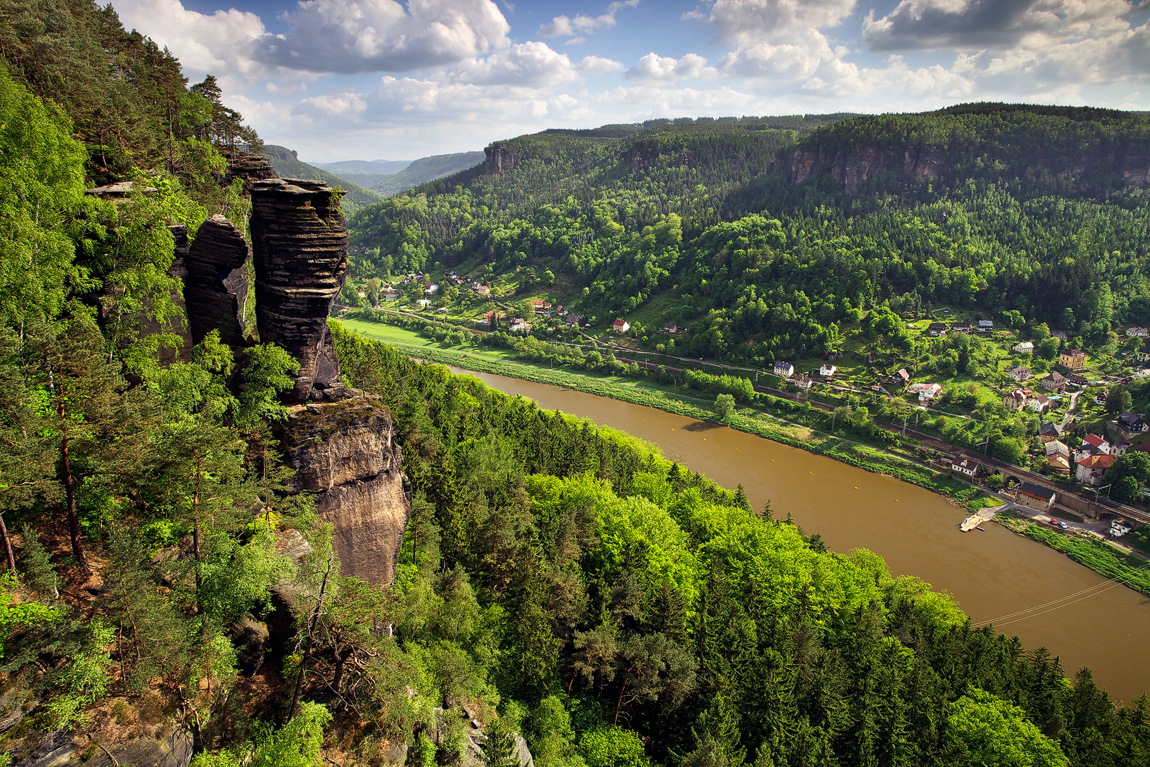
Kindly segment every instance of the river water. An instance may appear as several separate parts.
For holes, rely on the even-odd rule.
[[[474,375],[498,391],[530,397],[543,408],[559,410],[628,432],[658,446],[666,456],[732,489],[742,483],[754,508],[760,511],[769,500],[776,518],[790,514],[808,534],[819,533],[830,549],[841,552],[863,547],[882,555],[893,575],[913,575],[954,596],[973,622],[992,621],[999,631],[1018,635],[1027,649],[1044,645],[1060,659],[1068,677],[1085,665],[1093,671],[1095,680],[1115,698],[1128,701],[1150,689],[1150,599],[1121,585],[1105,586],[1106,579],[1049,548],[993,524],[983,524],[984,530],[962,533],[957,529],[966,512],[935,494],[912,485],[738,431],[644,407],[556,387],[496,375],[455,370]],[[1032,609],[1059,599],[1058,609]],[[1022,611],[1029,617],[1013,622],[1011,617]],[[1092,588],[1084,597],[1066,598]]]

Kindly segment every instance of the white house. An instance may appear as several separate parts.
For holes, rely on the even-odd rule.
[[[1017,366],[1007,369],[1007,375],[1017,382],[1022,382],[1028,380],[1032,375],[1031,371],[1028,367],[1022,366]]]
[[[988,332],[993,331],[994,325],[992,320],[983,319],[978,321],[978,328],[979,332]]]
[[[828,363],[822,365],[819,370],[820,377],[831,378],[837,373],[837,367],[832,364]]]
[[[1035,349],[1033,342],[1029,341],[1023,341],[1012,347],[1016,353],[1027,354],[1032,354]]]
[[[775,361],[774,363],[773,370],[774,374],[782,377],[789,378],[794,375],[794,367],[791,363],[783,361]]]
[[[622,335],[629,331],[631,327],[629,323],[622,319],[617,319],[613,322],[612,329],[618,334]]]
[[[940,384],[934,383],[919,383],[911,386],[908,391],[913,394],[918,394],[918,398],[920,402],[926,402],[934,399],[942,393],[943,388]]]
[[[800,376],[794,379],[793,383],[800,389],[807,391],[811,388],[814,382],[813,379],[805,375],[804,376]]]
[[[1143,327],[1131,327],[1126,330],[1126,335],[1130,337],[1146,338],[1150,336],[1150,329]]]
[[[959,456],[957,456],[951,460],[951,470],[957,473],[960,473],[968,477],[975,477],[980,468],[980,464],[972,459]]]

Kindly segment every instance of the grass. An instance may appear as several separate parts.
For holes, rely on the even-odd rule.
[[[1006,527],[1063,553],[1075,561],[1109,578],[1120,581],[1129,587],[1150,597],[1150,570],[1145,562],[1096,539],[1065,535],[1041,527],[1010,512],[1003,512],[997,517]]]

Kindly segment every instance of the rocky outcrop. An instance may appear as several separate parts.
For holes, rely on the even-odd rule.
[[[245,194],[250,192],[253,184],[259,181],[274,179],[278,177],[276,172],[266,157],[260,154],[254,154],[239,152],[226,153],[228,165],[223,178],[225,185],[231,185],[236,178],[243,180]]]
[[[410,511],[410,488],[400,468],[402,459],[400,448],[394,442],[395,420],[379,398],[354,390],[336,388],[327,391],[327,398],[294,407],[281,437],[286,459],[295,471],[295,489],[315,493],[316,511],[321,518],[333,525],[333,545],[343,573],[382,587],[392,582]]]
[[[517,156],[514,150],[507,147],[497,146],[489,146],[484,149],[485,157],[485,174],[492,175],[513,169],[517,162]]]
[[[826,170],[844,186],[853,191],[878,174],[885,173],[938,179],[951,163],[950,153],[942,150],[913,146],[884,147],[873,143],[844,148],[811,143],[798,146],[785,160],[785,169],[789,182],[798,184]],[[1035,170],[1087,181],[1099,173],[1117,175],[1133,186],[1146,187],[1150,182],[1150,140],[1127,140],[1106,149],[1079,152],[1065,156],[1057,153],[1043,157],[1039,147],[1029,161]],[[990,157],[986,159],[991,162],[1011,159]],[[1029,168],[1019,168],[1018,172],[1025,172]]]
[[[484,767],[487,763],[484,752],[487,737],[483,723],[477,718],[477,714],[469,705],[463,705],[458,710],[437,708],[433,710],[436,716],[436,728],[432,735],[433,742],[438,746],[448,746],[452,739],[454,727],[451,719],[461,720],[467,737],[463,744],[462,767]],[[533,757],[525,740],[520,734],[514,733],[516,744],[515,757],[520,767],[534,767]]]
[[[329,313],[346,277],[348,245],[347,231],[336,191],[322,182],[293,179],[256,181],[252,188],[253,211],[250,224],[256,276],[256,313],[260,339],[283,347],[301,364],[296,386],[289,399],[298,403],[306,400],[314,390],[327,388],[338,383],[339,369],[327,324]]]
[[[108,747],[111,757],[101,749],[83,764],[87,767],[113,767],[113,765],[133,765],[133,767],[186,767],[190,764],[193,754],[193,733],[187,729],[176,727],[167,734],[160,737],[150,738],[139,738]]]
[[[800,183],[817,174],[823,167],[828,166],[829,171],[838,181],[852,191],[871,178],[881,173],[894,172],[898,174],[934,178],[939,176],[948,163],[948,157],[944,152],[917,148],[885,149],[875,145],[862,145],[848,152],[818,145],[808,146],[798,146],[787,160],[786,171],[790,183]]]
[[[202,224],[190,249],[187,261],[184,292],[192,340],[198,345],[211,330],[218,330],[221,342],[234,348],[244,346],[246,329],[244,319],[248,290],[246,266],[250,256],[250,249],[240,230],[225,217],[217,213]]]

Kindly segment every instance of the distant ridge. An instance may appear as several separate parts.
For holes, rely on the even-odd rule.
[[[330,185],[342,187],[345,192],[342,202],[343,209],[348,215],[365,206],[380,200],[380,194],[364,188],[348,180],[313,165],[300,161],[296,151],[277,145],[265,145],[264,152],[278,175],[287,178],[308,178],[322,180]]]
[[[426,157],[414,161],[404,169],[372,187],[373,190],[387,196],[397,194],[420,184],[460,172],[484,162],[485,155],[483,151],[466,152]]]

